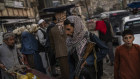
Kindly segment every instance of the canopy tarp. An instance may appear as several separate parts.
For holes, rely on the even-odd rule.
[[[61,12],[69,10],[71,8],[75,7],[75,5],[73,4],[71,5],[64,5],[56,7],[48,8],[47,8],[42,11],[47,12]]]
[[[133,8],[140,8],[140,1],[135,1],[137,2],[133,2],[127,5],[128,7]]]

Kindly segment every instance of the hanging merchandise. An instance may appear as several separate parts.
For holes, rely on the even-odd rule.
[[[20,79],[29,79],[28,76],[20,74],[21,73],[16,73],[17,77],[15,78]]]
[[[26,76],[28,76],[28,79],[40,79],[35,75],[34,75],[31,73],[27,73]]]
[[[35,75],[31,74],[33,73],[27,73],[25,76],[24,74],[16,73],[16,78],[19,79],[40,79]]]

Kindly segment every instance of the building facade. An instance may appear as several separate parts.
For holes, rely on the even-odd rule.
[[[37,18],[38,18],[39,14],[38,15],[38,10],[37,8],[38,4],[37,0],[0,0],[0,38],[2,34],[2,33],[6,32],[10,32],[14,30],[15,28],[28,25],[29,24],[35,23]]]
[[[35,17],[37,13],[36,11],[35,13],[35,9],[37,6],[37,1],[35,0],[0,0],[0,18],[12,17],[15,18],[19,17],[24,18],[35,18]]]
[[[95,12],[97,7],[103,8],[105,11],[110,11],[112,9],[116,9],[114,10],[120,9],[120,8],[122,5],[121,6],[119,0],[39,0],[39,7],[40,13],[42,9],[50,7],[55,7],[59,5],[68,4],[74,4],[72,3],[77,4],[79,4],[77,5],[81,7],[78,9],[82,10],[80,12],[80,14],[82,14],[87,17],[88,17],[92,16],[94,12]],[[44,2],[43,4],[41,3]],[[41,14],[42,16],[42,13]]]

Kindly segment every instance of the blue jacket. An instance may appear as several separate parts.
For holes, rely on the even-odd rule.
[[[90,35],[90,41],[91,41],[96,43],[95,47],[97,59],[97,62],[103,60],[103,59],[106,55],[108,51],[109,51],[107,46],[94,34],[90,33],[89,37]],[[94,60],[95,58],[92,52],[87,58],[86,61],[88,65],[93,65],[94,64]]]
[[[87,58],[86,61],[88,66],[89,65],[90,66],[94,65],[94,58],[95,58],[92,52]]]
[[[96,43],[95,47],[97,59],[97,62],[103,60],[103,59],[106,55],[108,51],[109,51],[107,46],[94,34],[89,33],[91,34],[89,35],[90,37],[90,41],[95,42]],[[87,58],[86,61],[88,65],[93,65],[94,64],[94,60],[95,58],[92,52]]]
[[[103,59],[106,55],[108,51],[109,51],[107,46],[94,34],[90,33],[90,39],[91,41],[96,43],[95,47],[97,59],[97,62]]]

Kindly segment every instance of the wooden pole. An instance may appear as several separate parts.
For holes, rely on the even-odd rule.
[[[123,0],[122,2],[123,8],[124,10],[127,6],[127,0]]]
[[[88,9],[87,2],[86,0],[85,1],[85,3],[88,15],[88,20],[90,18]]]

